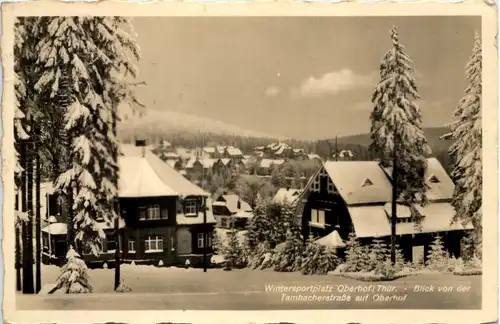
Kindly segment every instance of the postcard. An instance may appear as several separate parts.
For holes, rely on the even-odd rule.
[[[497,173],[498,94],[495,8],[484,2],[442,3],[206,3],[188,2],[142,3],[109,2],[75,3],[43,2],[3,3],[2,31],[3,105],[2,109],[4,305],[5,320],[12,323],[129,322],[236,323],[307,322],[408,323],[479,323],[497,320],[498,209]]]

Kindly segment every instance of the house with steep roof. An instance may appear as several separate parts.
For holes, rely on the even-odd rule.
[[[271,174],[273,167],[281,166],[285,163],[285,159],[261,159],[259,163],[258,169],[257,171],[258,175],[264,176],[269,175]]]
[[[237,195],[233,194],[225,194],[217,198],[213,203],[213,213],[217,223],[217,227],[224,228],[233,228],[241,229],[245,228],[248,222],[253,216],[253,212],[251,206]]]
[[[304,237],[311,235],[321,238],[336,230],[342,240],[347,240],[349,233],[353,232],[360,242],[368,244],[375,238],[390,240],[391,232],[391,207],[392,197],[391,170],[384,170],[377,161],[326,161],[310,179],[300,197],[298,210],[302,217],[302,228]],[[464,225],[453,221],[455,212],[451,202],[454,184],[436,158],[430,158],[425,173],[426,182],[429,187],[427,192],[428,204],[422,207],[419,203],[408,207],[401,202],[397,206],[397,217],[396,230],[397,240],[405,258],[411,261],[418,253],[425,258],[434,236],[438,234],[442,236],[445,247],[454,256],[460,256],[460,240],[467,231],[472,229],[472,225]]]
[[[118,193],[121,221],[119,242],[115,242],[115,237],[112,233],[103,240],[102,254],[96,257],[91,254],[87,247],[82,247],[84,260],[88,262],[113,263],[115,250],[120,247],[122,260],[126,262],[147,263],[157,264],[160,260],[165,265],[183,264],[188,258],[193,266],[202,262],[204,253],[212,254],[211,237],[215,222],[212,211],[210,195],[199,187],[192,183],[153,153],[143,147],[126,146],[122,148],[123,155],[118,157],[119,175]],[[64,249],[60,249],[58,253],[66,253]]]
[[[275,195],[273,199],[273,202],[279,204],[283,204],[288,203],[286,204],[296,205],[299,198],[302,192],[303,191],[299,189],[283,188],[279,188]]]

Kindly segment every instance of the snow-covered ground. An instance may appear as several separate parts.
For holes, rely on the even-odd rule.
[[[398,279],[389,283],[401,293],[409,295],[405,302],[396,304],[370,301],[366,303],[324,303],[292,302],[284,303],[279,288],[285,286],[297,286],[304,287],[320,285],[333,285],[364,286],[373,284],[334,275],[319,276],[315,275],[303,275],[299,273],[279,273],[269,269],[263,270],[254,270],[246,269],[227,271],[220,269],[209,269],[206,273],[201,269],[163,268],[142,265],[138,266],[123,265],[121,269],[122,279],[133,291],[119,294],[113,292],[114,276],[114,269],[99,269],[89,270],[89,280],[94,289],[93,294],[75,295],[46,295],[35,296],[17,294],[18,309],[86,309],[91,310],[130,309],[157,310],[174,309],[296,309],[323,308],[389,308],[400,307],[417,309],[428,308],[450,308],[467,309],[481,307],[481,276],[458,276],[438,273],[417,275]],[[413,286],[422,284],[472,287],[467,293],[448,293],[444,299],[442,293],[428,293],[424,299],[421,293],[413,292]],[[43,266],[42,271],[43,285],[55,282],[61,270],[54,266]],[[269,288],[277,287],[278,291],[273,291]]]

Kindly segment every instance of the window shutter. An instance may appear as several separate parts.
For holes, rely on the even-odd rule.
[[[163,207],[161,210],[161,218],[164,219],[168,219],[168,211],[167,207]]]

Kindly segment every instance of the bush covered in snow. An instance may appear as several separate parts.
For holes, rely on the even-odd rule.
[[[269,246],[266,242],[262,243],[259,243],[253,252],[248,255],[248,259],[247,266],[252,269],[262,269],[267,268],[271,266],[271,262],[274,252]]]
[[[120,280],[120,284],[119,285],[115,291],[118,293],[120,293],[131,292],[132,290],[129,286],[125,284],[123,280]]]
[[[300,269],[302,273],[308,275],[315,274],[324,275],[331,271],[334,271],[339,264],[339,261],[336,255],[336,251],[332,249],[328,249],[324,246],[315,243],[313,237],[311,236],[307,239],[307,243],[303,255],[302,259],[302,263]]]
[[[67,263],[61,268],[61,273],[57,280],[57,289],[63,290],[65,293],[69,293],[73,294],[78,293],[88,293],[92,292],[92,288],[88,281],[88,269],[84,261],[80,259],[80,255],[71,246],[66,255]]]

